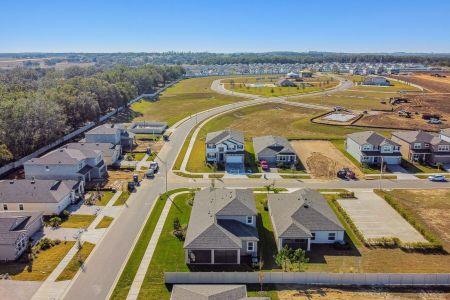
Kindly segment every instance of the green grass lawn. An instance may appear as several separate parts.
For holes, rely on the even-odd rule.
[[[119,206],[124,205],[130,196],[132,194],[128,191],[123,191],[119,197],[118,198],[113,205],[114,206]]]
[[[134,155],[134,160],[137,161],[141,161],[144,157],[147,154],[144,152],[139,152],[137,153],[133,153]]]
[[[198,112],[219,106],[245,100],[244,98],[224,95],[215,93],[210,87],[213,81],[221,77],[205,77],[203,78],[193,78],[184,80],[169,88],[163,92],[158,101],[142,101],[134,103],[131,107],[132,112],[135,117],[134,121],[154,120],[155,121],[165,121],[170,126],[182,119]]]
[[[106,206],[110,200],[111,200],[115,193],[116,192],[108,191],[99,191],[100,194],[101,192],[101,198],[95,202],[95,205],[102,206]],[[90,193],[93,195],[94,195],[98,192],[94,191],[92,191],[88,193]]]
[[[148,244],[150,240],[165,204],[168,195],[183,191],[187,191],[189,189],[176,189],[162,195],[161,198],[157,199],[152,211],[137,242],[115,287],[110,299],[126,299],[127,295],[139,266]]]
[[[57,278],[56,281],[71,280],[76,274],[80,268],[82,263],[84,263],[96,245],[88,242],[84,242],[86,243],[83,243],[82,248],[78,250],[74,257],[73,257],[65,268],[62,272]]]
[[[401,166],[411,173],[447,173],[446,171],[432,166],[420,164],[415,162],[407,161],[409,160],[402,159],[401,164]]]
[[[4,262],[0,263],[0,274],[4,274],[8,273],[14,280],[35,281],[42,281],[46,279],[66,255],[69,250],[71,249],[75,242],[71,241],[63,242],[58,245],[56,245],[49,249],[45,250],[39,252],[33,262],[29,264],[18,261],[5,263]]]
[[[330,81],[329,83],[323,82],[322,85],[318,84],[314,84],[313,86],[309,86],[305,85],[305,87],[301,86],[301,82],[299,87],[281,87],[277,86],[273,87],[269,87],[265,86],[261,87],[247,87],[243,84],[235,84],[233,85],[229,84],[225,84],[225,88],[234,92],[258,95],[265,97],[269,97],[288,96],[300,94],[319,92],[336,86],[340,82],[336,81]]]
[[[96,226],[95,229],[106,228],[108,228],[114,219],[113,217],[108,216],[104,216],[101,220]]]
[[[94,215],[93,215],[71,214],[67,220],[62,222],[60,226],[62,228],[79,228],[86,229],[93,221],[96,217],[95,215]]]

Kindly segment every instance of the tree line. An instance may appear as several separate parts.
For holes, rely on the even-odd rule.
[[[34,68],[18,68],[0,71],[0,165],[27,155],[61,137],[71,131],[91,121],[97,121],[100,116],[115,108],[125,105],[128,101],[143,93],[152,93],[160,86],[177,79],[185,73],[184,69],[178,66],[164,66],[146,65],[139,67],[129,67],[118,65],[110,68],[96,66],[85,68],[74,66],[62,70]]]

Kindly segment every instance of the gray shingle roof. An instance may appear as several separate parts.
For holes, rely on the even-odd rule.
[[[243,133],[239,131],[231,130],[227,129],[227,130],[212,132],[208,133],[206,137],[206,141],[204,141],[208,144],[217,144],[222,142],[226,140],[233,140],[238,142],[244,144],[244,137]]]
[[[275,229],[279,237],[286,238],[303,238],[311,236],[311,231],[331,231],[344,230],[339,220],[331,209],[323,196],[319,193],[308,188],[304,188],[292,193],[269,194],[268,198],[270,211],[274,222]]]
[[[65,199],[79,182],[72,180],[57,181],[53,180],[25,180],[15,180],[7,181],[9,180],[0,181],[0,203],[57,203]]]
[[[180,285],[178,284],[173,286],[170,300],[238,300],[245,299],[247,295],[246,285]]]
[[[81,160],[88,159],[96,158],[101,151],[99,150],[81,149],[69,149],[62,147],[64,148],[59,148],[46,154],[39,158],[34,158],[29,160],[24,164],[29,164],[50,165],[54,164],[69,165],[78,164]]]
[[[450,128],[444,128],[446,129],[441,129],[440,133],[446,136],[449,136],[450,138]]]
[[[28,229],[28,227],[38,219],[42,217],[42,212],[37,212],[9,211],[7,212],[0,212],[0,245],[9,245],[14,244],[21,234],[25,233]]]
[[[363,131],[365,132],[360,132],[349,134],[346,136],[349,138],[356,142],[358,145],[368,144],[366,143],[376,146],[387,144],[395,146],[399,146],[398,144],[373,131]]]
[[[255,153],[259,156],[274,156],[278,154],[295,154],[294,150],[287,139],[283,137],[279,136],[275,136],[269,135],[270,136],[254,137],[253,140],[253,144]]]
[[[85,150],[83,149],[98,151],[102,151],[104,155],[111,156],[115,153],[113,152],[116,151],[120,150],[120,146],[119,145],[115,145],[111,143],[89,143],[84,142],[80,143],[69,143],[63,146],[62,148],[72,149]]]
[[[257,238],[257,233],[250,228],[244,229],[244,227],[252,227],[244,224],[236,224],[232,222],[223,222],[223,220],[217,221],[216,216],[253,216],[257,214],[253,192],[249,190],[215,189],[214,190],[206,189],[196,193],[187,231],[184,247],[188,249],[237,249],[242,247],[242,238],[254,233],[253,238]]]
[[[120,131],[120,128],[115,126],[112,124],[102,124],[92,129],[85,133],[86,134],[116,134],[119,129]]]
[[[409,143],[421,142],[422,143],[428,143],[433,145],[442,144],[448,144],[448,142],[441,140],[438,134],[422,131],[395,131],[397,132],[392,132],[392,135],[396,137]]]

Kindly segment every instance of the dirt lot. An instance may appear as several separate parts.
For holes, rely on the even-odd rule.
[[[138,174],[140,180],[144,179],[144,172],[140,171],[136,171],[118,170],[119,171],[112,170],[108,170],[108,178],[106,182],[104,187],[107,188],[113,188],[117,190],[120,190],[125,191],[127,188],[127,184],[128,182],[133,180],[133,174]]]
[[[434,77],[429,74],[417,74],[406,76],[407,75],[397,76],[391,76],[394,78],[413,83],[421,86],[430,92],[435,93],[450,93],[450,73],[441,73],[446,75],[448,77],[442,78],[444,77]]]
[[[363,177],[362,172],[355,166],[329,141],[309,140],[305,140],[303,141],[292,141],[291,143],[302,163],[310,174],[312,178],[327,179],[331,179],[336,178],[336,174],[338,170],[344,167],[348,167],[359,177]]]
[[[450,294],[448,290],[416,289],[386,288],[360,288],[356,287],[342,288],[318,287],[294,287],[284,290],[278,292],[278,296],[280,300],[320,299],[351,300],[382,299],[386,300],[403,299],[440,299],[445,300],[450,299]]]
[[[136,148],[133,149],[134,152],[145,152],[149,146],[151,150],[153,151],[151,152],[160,152],[161,148],[163,147],[164,143],[163,141],[156,141],[142,140],[138,140],[136,141],[137,145]]]

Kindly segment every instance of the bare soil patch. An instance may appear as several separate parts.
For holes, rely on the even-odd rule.
[[[133,150],[133,151],[138,152],[144,152],[148,149],[146,148],[150,148],[152,152],[159,152],[165,143],[162,141],[155,141],[141,140],[137,140],[137,145]]]
[[[329,141],[311,140],[305,140],[301,141],[291,141],[291,144],[299,157],[302,163],[310,174],[312,178],[327,179],[333,179],[337,177],[336,174],[338,170],[344,167],[348,167],[359,177],[363,177],[362,172],[348,159]]]
[[[129,181],[133,181],[133,174],[137,174],[139,176],[139,180],[142,180],[144,177],[144,172],[140,171],[116,170],[118,171],[112,170],[108,170],[108,178],[106,182],[105,183],[104,188],[112,188],[117,190],[126,191],[127,189],[127,185]]]
[[[424,88],[429,91],[433,93],[450,93],[450,76],[449,72],[444,74],[448,77],[434,77],[427,73],[420,74],[416,74],[408,76],[404,75],[400,76],[391,76],[394,78],[422,86]]]

